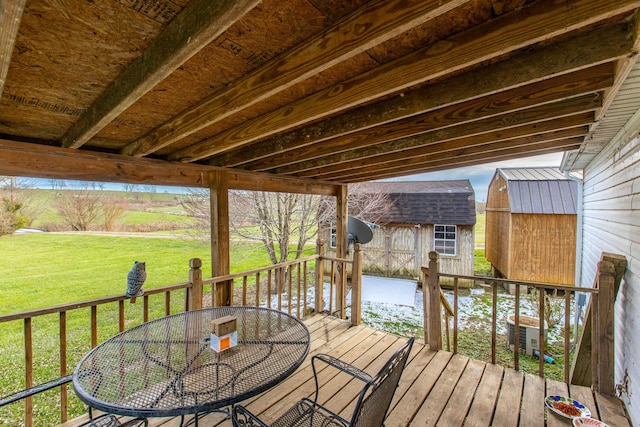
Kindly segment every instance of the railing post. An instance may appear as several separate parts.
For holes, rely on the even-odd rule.
[[[425,320],[428,316],[427,326],[428,330],[428,340],[427,342],[431,349],[438,350],[442,350],[442,326],[441,311],[440,289],[438,271],[438,253],[432,250],[429,254],[429,262],[427,294],[422,297],[428,300],[428,314],[425,312]]]
[[[201,268],[202,266],[202,262],[200,258],[192,258],[189,262],[190,269],[189,274],[189,282],[191,283],[191,287],[186,289],[186,311],[198,310],[202,308],[203,289],[202,272]]]
[[[355,326],[361,324],[361,312],[362,278],[362,261],[363,257],[360,243],[355,243],[354,248],[352,269],[351,290],[352,291],[351,298],[351,323]]]
[[[319,256],[316,261],[316,269],[315,300],[314,305],[316,313],[321,313],[323,310],[323,298],[324,276],[324,261],[323,257],[325,256],[325,242],[321,240],[317,240],[316,251]]]
[[[598,263],[598,298],[596,318],[595,324],[597,332],[597,381],[598,391],[604,395],[611,396],[615,395],[614,362],[614,331],[615,275],[615,268],[613,263],[606,261],[602,261]]]

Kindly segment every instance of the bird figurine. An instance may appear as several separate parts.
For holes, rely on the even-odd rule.
[[[146,279],[146,267],[145,262],[141,262],[135,261],[133,267],[129,272],[127,276],[127,287],[126,296],[131,298],[130,302],[135,304],[136,297],[142,296],[145,293],[142,287]]]

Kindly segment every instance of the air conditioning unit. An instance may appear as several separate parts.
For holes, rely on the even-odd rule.
[[[518,339],[519,343],[518,348],[525,351],[526,354],[533,357],[533,350],[540,350],[539,339],[539,318],[523,315],[519,315],[519,335]],[[507,339],[509,347],[512,351],[514,350],[515,332],[515,314],[512,313],[507,316]],[[546,341],[546,337],[548,328],[546,322],[544,322],[544,338]]]

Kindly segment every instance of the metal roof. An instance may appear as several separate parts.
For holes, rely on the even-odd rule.
[[[498,169],[498,173],[503,176],[507,183],[510,207],[511,213],[540,214],[577,214],[578,189],[577,183],[563,175],[558,168],[511,168],[509,169]]]

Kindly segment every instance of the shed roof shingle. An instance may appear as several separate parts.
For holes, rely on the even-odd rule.
[[[380,222],[390,224],[437,224],[474,225],[476,221],[475,198],[474,191],[469,180],[453,180],[451,181],[420,181],[376,182],[360,184],[355,191],[359,193],[382,192],[388,193],[392,201],[392,207],[381,216]]]

